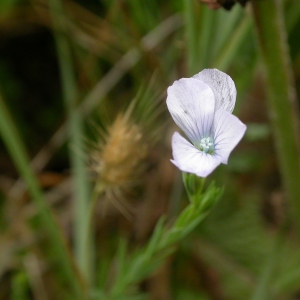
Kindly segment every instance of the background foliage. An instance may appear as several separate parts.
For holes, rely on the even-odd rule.
[[[0,2],[0,152],[0,299],[185,299],[237,299],[300,299],[299,206],[299,156],[297,150],[299,113],[298,108],[300,73],[300,2],[295,0],[277,1],[273,0],[249,1],[245,7],[237,3],[229,12],[223,9],[211,10],[200,1],[120,0],[53,1],[35,0],[6,0]],[[176,128],[165,108],[166,88],[178,78],[191,76],[205,68],[217,68],[229,74],[235,82],[238,94],[235,113],[248,127],[246,135],[230,157],[228,166],[221,165],[205,182],[198,183],[201,190],[197,202],[187,198],[179,171],[170,163],[171,153],[170,138]],[[117,181],[106,175],[114,167],[120,173]],[[103,160],[107,167],[99,185],[97,166],[103,171]],[[279,23],[272,26],[263,22],[268,16]],[[126,134],[133,134],[133,139],[125,148]],[[128,172],[132,163],[136,163],[135,173]],[[117,159],[116,167],[109,164],[108,159]],[[276,122],[280,108],[283,122]],[[276,88],[284,93],[276,100]],[[294,106],[290,107],[289,93],[294,100]],[[279,69],[281,59],[287,62]],[[286,81],[279,79],[286,73]],[[125,160],[120,159],[122,154],[127,155]]]

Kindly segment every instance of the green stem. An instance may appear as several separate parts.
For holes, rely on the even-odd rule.
[[[172,227],[166,226],[164,217],[161,217],[157,223],[151,237],[146,245],[142,247],[131,256],[127,257],[125,251],[119,251],[123,254],[119,256],[119,269],[115,279],[114,285],[109,293],[113,299],[126,295],[130,286],[144,279],[152,273],[163,261],[163,260],[175,250],[178,242],[185,238],[188,234],[197,227],[210,212],[221,194],[221,190],[211,184],[204,193],[200,194],[205,180],[197,178],[188,182],[189,174],[184,179],[188,193],[193,193],[187,189],[199,187],[199,190],[195,190],[195,194],[191,195],[192,200],[173,223]],[[195,185],[197,180],[200,185]]]
[[[269,105],[270,115],[274,131],[276,145],[279,163],[282,175],[283,183],[290,201],[294,219],[299,235],[300,233],[300,203],[299,199],[300,191],[300,169],[299,132],[299,122],[297,116],[299,113],[296,101],[296,95],[295,90],[288,53],[288,48],[284,32],[281,2],[277,0],[265,0],[261,1],[252,1],[255,22],[257,30],[257,34],[265,69],[269,96]]]
[[[11,286],[11,299],[14,300],[28,300],[29,298],[27,294],[28,294],[28,279],[25,273],[23,272],[18,272],[13,276]]]
[[[216,16],[214,11],[203,5],[202,4],[200,18],[201,23],[200,34],[198,38],[198,54],[197,59],[200,60],[200,70],[198,68],[197,72],[205,68],[206,68],[210,67],[211,63],[211,59],[213,43],[215,36],[214,23],[216,19]],[[201,55],[199,58],[199,52],[201,49]]]
[[[215,36],[212,49],[211,49],[213,60],[214,61],[217,54],[219,54],[225,44],[232,41],[231,40],[232,33],[235,28],[239,27],[240,20],[245,16],[244,10],[239,6],[235,5],[233,9],[229,12],[222,9],[215,12],[216,16],[215,24],[212,26],[215,30]],[[223,21],[226,20],[226,22]]]
[[[296,25],[299,19],[300,11],[300,1],[293,1],[295,2],[291,2],[287,10],[286,15],[288,17],[286,20],[286,26],[288,30],[289,31],[293,30],[293,29]]]
[[[95,234],[94,219],[95,212],[99,197],[104,192],[105,188],[105,186],[101,184],[99,184],[98,189],[94,189],[93,194],[92,192],[91,200],[89,204],[88,211],[85,224],[85,227],[83,228],[85,241],[84,239],[84,242],[83,240],[85,249],[84,248],[84,253],[89,254],[89,262],[95,262],[96,253],[95,252],[96,249],[94,235]],[[95,272],[95,264],[93,264],[89,266],[89,271],[93,273]]]
[[[194,2],[189,0],[183,0],[184,12],[184,17],[186,24],[185,23],[187,45],[186,49],[188,53],[187,54],[188,71],[189,75],[192,75],[198,72],[199,65],[198,40],[198,35],[195,17],[195,9]]]
[[[230,66],[234,59],[237,55],[246,38],[248,38],[251,30],[252,20],[247,16],[245,16],[233,33],[229,39],[228,37],[228,41],[223,49],[219,53],[215,61],[214,66],[215,67],[221,70],[227,70]]]
[[[92,280],[91,276],[92,274],[91,270],[92,266],[91,256],[89,252],[90,247],[86,247],[85,243],[87,238],[86,224],[87,220],[89,200],[89,188],[88,177],[86,173],[87,169],[84,156],[82,152],[84,148],[83,135],[84,137],[83,120],[77,108],[78,104],[78,94],[74,68],[72,62],[72,55],[69,43],[65,32],[63,7],[60,0],[49,0],[54,27],[54,35],[56,44],[62,83],[63,95],[68,116],[68,122],[71,148],[70,153],[71,164],[73,180],[74,215],[74,227],[75,235],[74,239],[75,245],[75,254],[79,267],[88,283],[90,284]]]
[[[3,140],[20,175],[26,184],[29,192],[38,210],[38,215],[40,218],[41,225],[46,231],[48,240],[49,239],[51,258],[57,267],[58,267],[63,279],[70,288],[70,299],[84,299],[82,296],[82,286],[80,281],[76,275],[72,261],[60,231],[48,205],[46,201],[35,176],[30,167],[29,159],[24,145],[18,133],[18,131],[0,93],[0,130]]]

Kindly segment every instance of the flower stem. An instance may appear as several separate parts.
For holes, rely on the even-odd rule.
[[[299,112],[296,100],[296,95],[288,53],[288,49],[283,24],[283,17],[281,1],[277,0],[264,0],[262,1],[251,1],[253,9],[255,25],[256,25],[258,41],[263,59],[268,87],[270,115],[274,131],[274,135],[277,149],[278,158],[284,186],[286,190],[289,201],[290,201],[294,219],[299,234],[300,236],[300,203],[299,199],[300,191],[300,169],[299,124],[297,116]]]
[[[210,212],[212,208],[221,195],[221,190],[211,184],[204,193],[201,193],[204,180],[200,178],[200,189],[195,190],[194,198],[184,210],[180,214],[171,227],[166,225],[164,216],[157,223],[151,237],[146,245],[140,248],[131,255],[126,255],[126,249],[120,249],[120,253],[118,263],[119,268],[113,285],[106,298],[110,296],[114,299],[119,299],[120,296],[125,296],[130,290],[131,286],[145,279],[161,265],[165,258],[175,251],[178,243],[182,240],[197,227]],[[190,180],[187,183],[187,189],[196,188],[196,179],[187,175],[183,180]],[[192,191],[186,191],[192,194]]]

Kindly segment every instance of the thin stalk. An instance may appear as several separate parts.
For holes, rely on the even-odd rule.
[[[289,32],[290,31],[291,31],[297,23],[299,19],[300,11],[300,1],[293,1],[289,6],[285,15],[289,17],[286,20],[286,26]]]
[[[226,42],[227,41],[231,41],[231,37],[232,33],[237,26],[238,22],[243,14],[243,9],[239,6],[235,5],[233,9],[229,12],[222,9],[219,9],[219,10],[215,12],[216,16],[216,20],[214,25],[215,31],[215,35],[213,43],[213,49],[211,49],[212,53],[213,53],[212,57],[215,58],[216,56],[221,50]]]
[[[171,192],[170,196],[168,209],[167,216],[168,221],[173,219],[179,214],[181,207],[181,201],[183,193],[184,188],[182,181],[182,177],[180,172],[178,170],[175,175],[173,180]]]
[[[95,251],[96,249],[94,236],[95,232],[94,220],[95,212],[100,195],[104,192],[105,188],[104,184],[99,184],[96,191],[96,187],[94,190],[92,194],[90,203],[89,204],[87,216],[85,224],[86,227],[84,229],[85,235],[84,246],[87,248],[83,251],[86,253],[89,253],[90,257],[90,261],[95,261],[96,253]],[[96,271],[95,268],[95,264],[91,264],[93,265],[89,266],[89,271],[93,273]]]
[[[18,133],[18,131],[8,110],[1,94],[0,95],[0,133],[2,136],[3,140],[20,175],[23,179],[27,187],[29,193],[38,210],[39,221],[41,225],[46,231],[51,254],[51,258],[61,273],[63,279],[70,288],[71,299],[84,299],[82,293],[82,285],[76,274],[73,264],[64,240],[48,205],[46,201],[35,176],[30,167],[29,158],[24,145]]]
[[[54,27],[54,35],[56,44],[60,70],[63,94],[65,105],[68,115],[68,126],[71,147],[70,152],[70,156],[73,180],[74,221],[74,228],[75,234],[74,238],[75,248],[75,254],[78,265],[88,283],[91,283],[91,271],[92,265],[91,256],[89,252],[90,248],[85,245],[87,237],[86,225],[88,212],[89,198],[90,193],[85,159],[82,152],[84,148],[83,136],[84,138],[83,120],[77,108],[78,104],[78,94],[70,46],[64,28],[64,19],[63,8],[60,0],[49,0]]]
[[[183,0],[184,14],[186,34],[187,46],[186,48],[187,54],[188,71],[189,75],[192,75],[198,72],[199,64],[199,54],[198,39],[198,35],[195,16],[195,8],[194,1],[188,0]]]
[[[235,57],[237,56],[238,52],[245,41],[245,39],[249,37],[249,34],[251,30],[252,20],[247,16],[245,16],[236,29],[230,38],[228,38],[228,41],[223,49],[219,53],[215,61],[214,66],[215,67],[221,70],[227,70],[232,62],[233,62]]]
[[[121,296],[125,296],[130,286],[143,280],[153,272],[163,261],[169,255],[176,249],[178,243],[183,239],[202,222],[204,218],[208,215],[223,191],[211,184],[204,193],[200,194],[204,183],[204,179],[200,180],[193,175],[185,174],[183,178],[185,182],[186,190],[191,200],[189,204],[176,219],[171,227],[165,225],[165,218],[161,217],[157,223],[151,237],[146,245],[141,248],[128,257],[125,251],[120,251],[118,272],[116,275],[114,284],[109,293],[113,300]]]
[[[290,204],[294,219],[295,224],[300,236],[300,203],[299,199],[300,191],[300,169],[299,132],[299,121],[297,116],[299,112],[296,100],[296,95],[292,73],[288,53],[288,48],[285,35],[281,1],[275,0],[265,0],[261,1],[252,1],[255,25],[256,25],[258,41],[260,48],[264,65],[268,90],[269,110],[272,123],[280,168],[283,182]]]
[[[212,61],[211,60],[213,43],[215,36],[214,24],[216,17],[215,12],[203,5],[201,8],[201,17],[200,15],[201,24],[200,33],[198,41],[198,60],[200,60],[200,70],[198,70],[198,72],[205,68],[210,67]],[[201,51],[201,55],[199,58],[199,51]]]
[[[29,298],[27,294],[28,294],[28,280],[25,273],[21,272],[19,272],[13,276],[11,286],[11,300],[28,300]]]

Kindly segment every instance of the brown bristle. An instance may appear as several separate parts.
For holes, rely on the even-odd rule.
[[[97,179],[106,192],[106,196],[110,197],[114,196],[119,199],[110,199],[114,201],[126,200],[119,198],[123,198],[128,190],[137,183],[144,166],[143,161],[145,159],[147,152],[147,148],[143,140],[143,135],[140,126],[132,123],[129,116],[120,114],[116,119],[112,125],[108,128],[108,132],[104,140],[100,142],[91,154],[93,171],[97,174]],[[125,202],[123,206],[127,206]],[[97,187],[98,182],[96,182]]]

